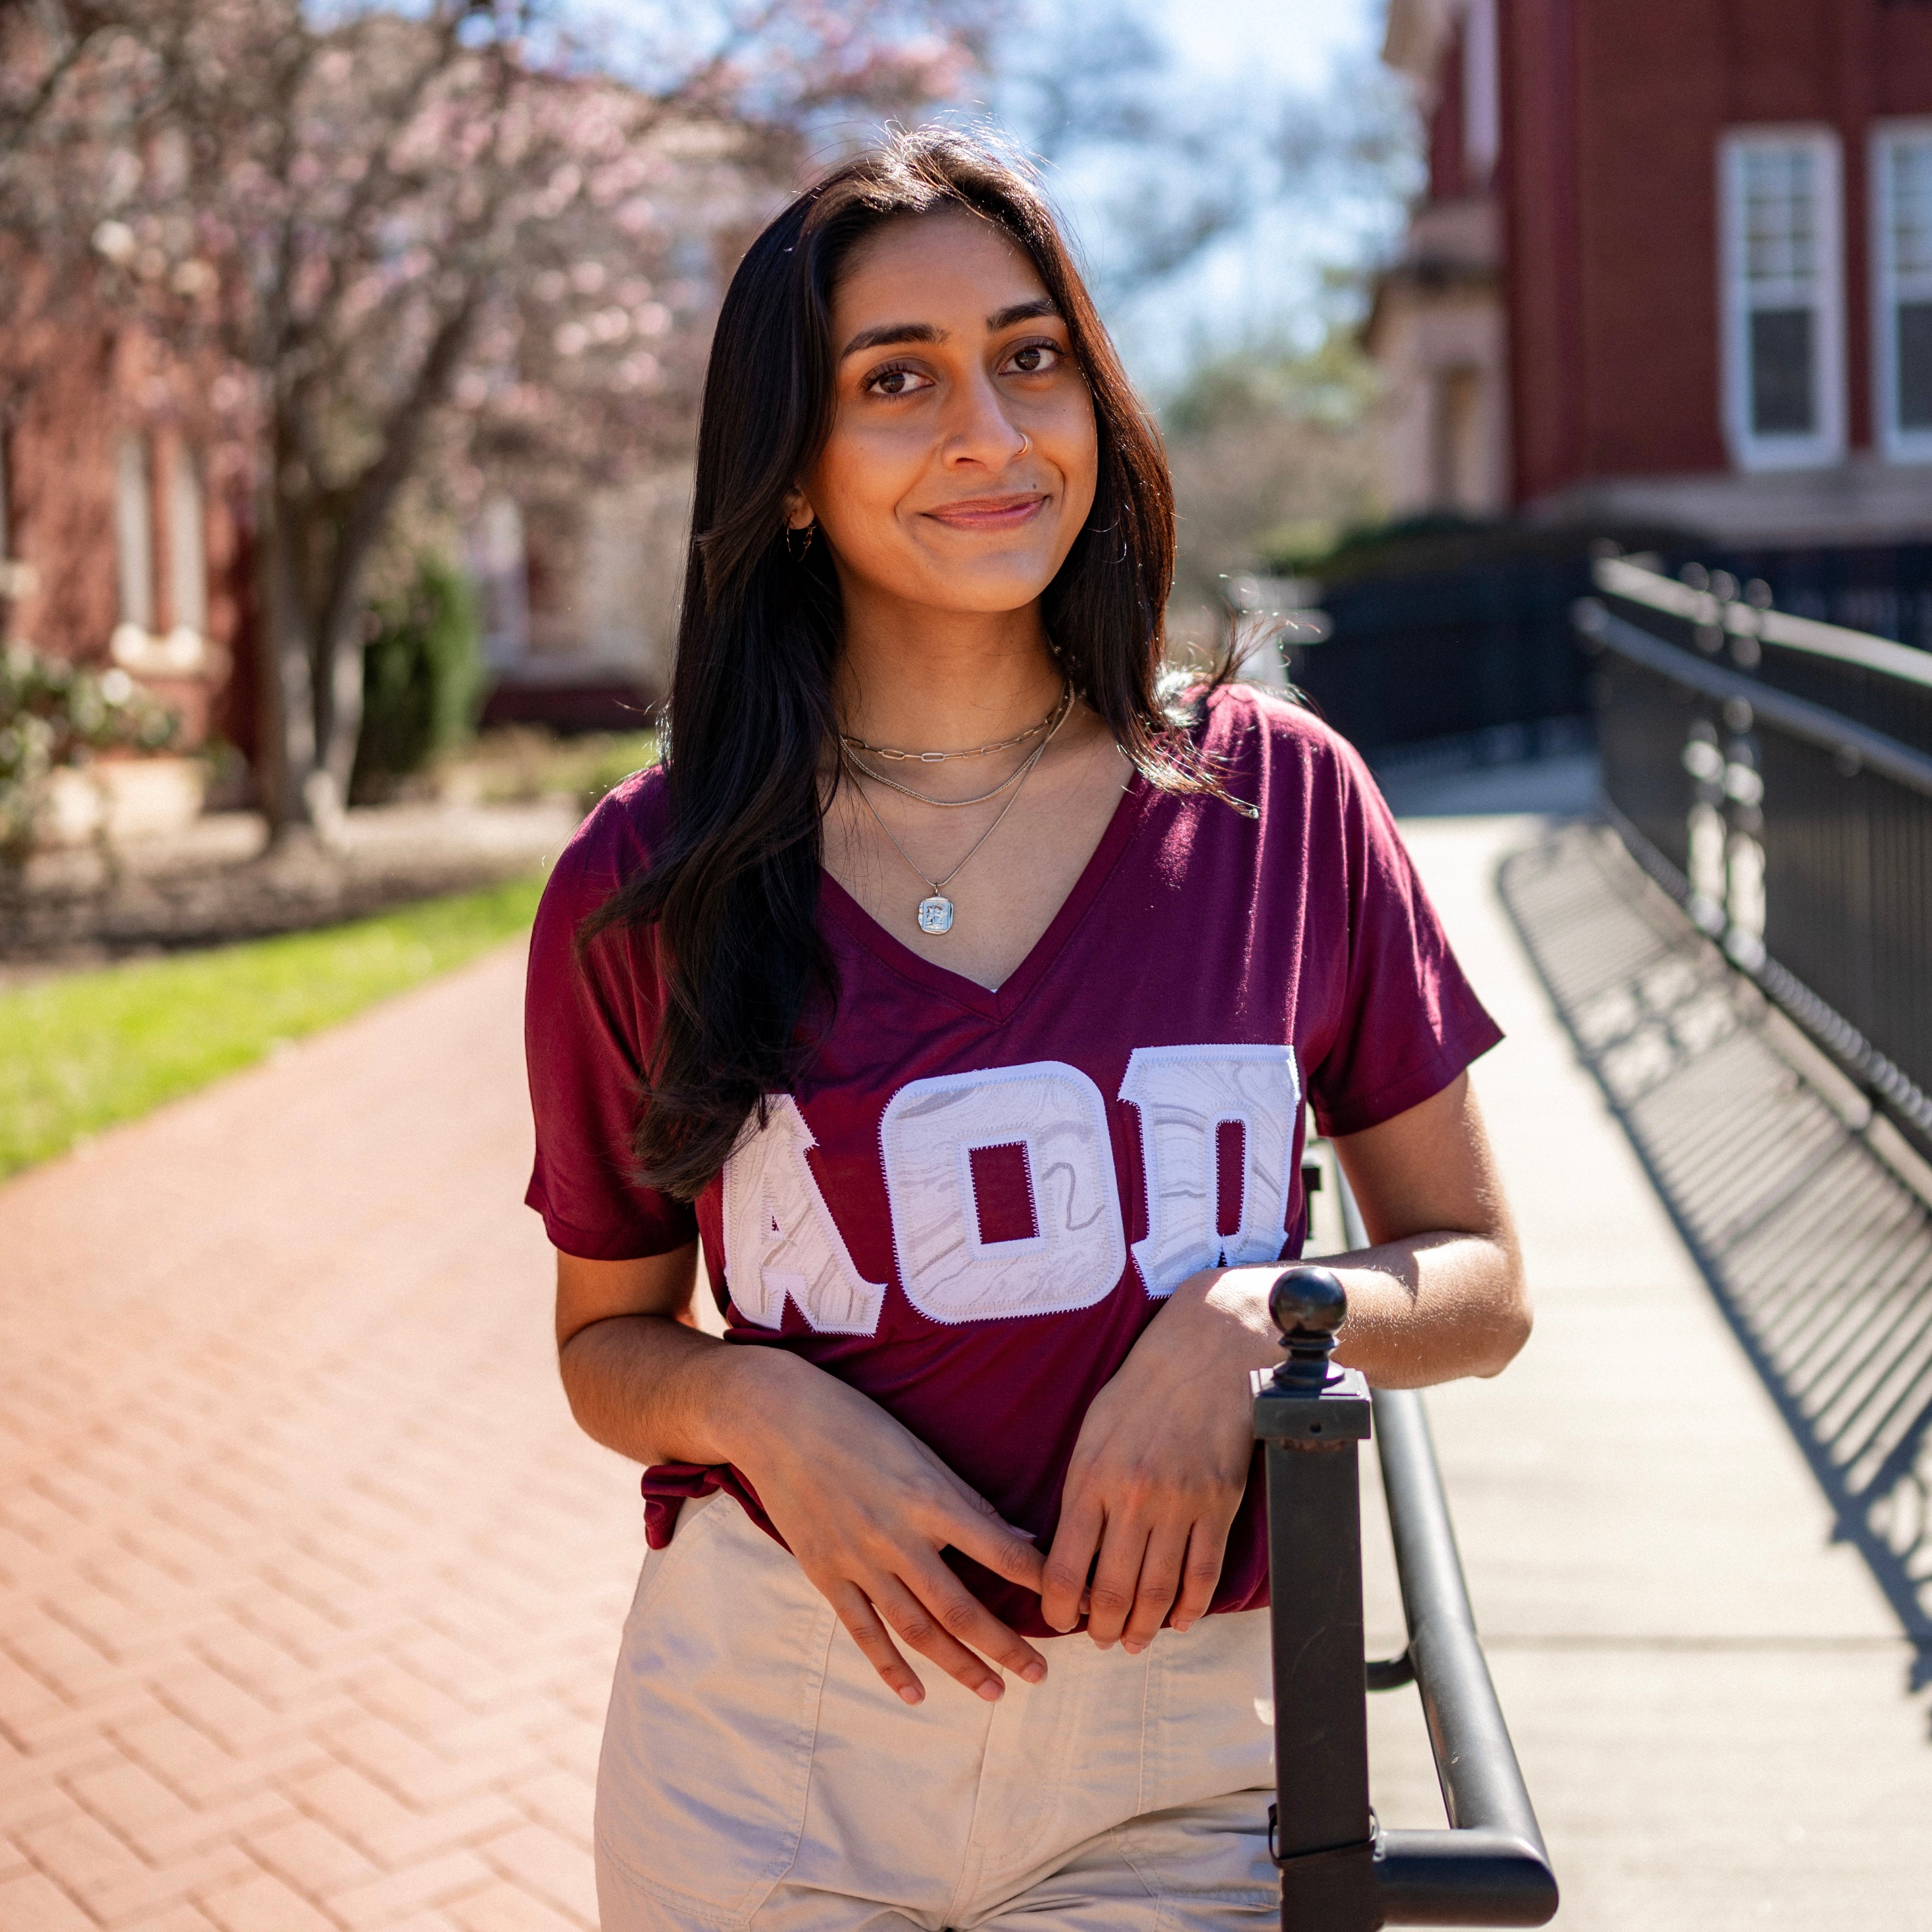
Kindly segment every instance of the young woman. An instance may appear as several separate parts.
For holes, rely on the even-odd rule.
[[[622,1640],[598,1785],[597,1866],[604,1932],[1258,1926],[1277,1910],[1268,1850],[1266,1558],[1246,1377],[1278,1358],[1265,1294],[1306,1230],[1299,1165],[1305,1102],[1338,1147],[1376,1245],[1337,1263],[1350,1299],[1340,1356],[1388,1386],[1498,1371],[1528,1328],[1515,1246],[1463,1069],[1498,1035],[1466,986],[1374,787],[1349,749],[1305,711],[1236,687],[1168,698],[1160,680],[1174,518],[1160,450],[1034,183],[990,148],[953,134],[924,134],[838,168],[788,207],[751,247],[724,302],[704,398],[691,552],[664,764],[607,797],[559,862],[534,936],[527,1022],[538,1151],[530,1196],[558,1252],[556,1328],[568,1400],[592,1436],[645,1466],[650,1552]],[[727,1332],[703,1333],[692,1313],[700,1245]]]

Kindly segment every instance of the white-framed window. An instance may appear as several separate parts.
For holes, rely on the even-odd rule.
[[[1744,470],[1814,466],[1839,460],[1846,446],[1841,165],[1837,136],[1810,127],[1736,130],[1723,136],[1720,150],[1724,416],[1732,460]]]
[[[130,431],[118,438],[115,452],[115,513],[120,616],[110,640],[115,661],[138,675],[184,676],[197,674],[207,662],[208,596],[203,490],[195,452],[178,438],[163,441],[158,466],[155,439]],[[170,628],[164,637],[157,630],[164,616]]]
[[[1932,462],[1932,119],[1881,124],[1872,136],[1870,167],[1873,238],[1876,421],[1880,448],[1894,462]]]
[[[151,446],[146,437],[130,434],[120,436],[116,447],[115,526],[116,538],[120,622],[146,635],[153,630],[155,618]]]
[[[169,581],[172,630],[200,639],[208,629],[208,592],[205,537],[205,508],[200,474],[193,450],[177,441],[170,452],[168,509]]]

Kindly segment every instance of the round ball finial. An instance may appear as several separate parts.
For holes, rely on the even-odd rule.
[[[1304,1264],[1287,1269],[1276,1279],[1270,1290],[1269,1307],[1271,1318],[1285,1340],[1297,1335],[1333,1337],[1346,1318],[1346,1294],[1336,1274],[1327,1268]]]

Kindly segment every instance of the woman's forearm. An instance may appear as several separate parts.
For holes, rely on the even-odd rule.
[[[820,1372],[782,1349],[731,1346],[664,1314],[617,1316],[592,1322],[570,1336],[559,1353],[562,1379],[574,1419],[593,1439],[641,1464],[671,1462],[717,1464],[742,1461],[750,1428],[783,1402],[797,1376]]]
[[[1332,1265],[1348,1297],[1348,1311],[1336,1355],[1341,1364],[1361,1370],[1372,1385],[1392,1388],[1423,1387],[1465,1376],[1498,1374],[1518,1353],[1530,1334],[1530,1312],[1519,1258],[1512,1244],[1478,1234],[1442,1232],[1413,1236],[1333,1258]]]
[[[1494,1376],[1520,1352],[1531,1330],[1530,1305],[1514,1226],[1474,1094],[1466,1073],[1427,1100],[1372,1129],[1334,1138],[1334,1148],[1375,1245],[1328,1259],[1348,1294],[1348,1314],[1339,1342],[1338,1359],[1383,1388],[1419,1387],[1467,1376]]]
[[[1513,1244],[1485,1235],[1444,1232],[1411,1236],[1353,1252],[1310,1258],[1336,1273],[1348,1295],[1348,1314],[1336,1355],[1341,1364],[1360,1370],[1372,1384],[1386,1388],[1421,1387],[1467,1376],[1491,1376],[1502,1370],[1520,1348],[1530,1330],[1528,1307]],[[1268,1310],[1268,1291],[1286,1264],[1211,1270],[1182,1286],[1173,1300],[1188,1311],[1179,1320],[1211,1314],[1249,1368],[1268,1368],[1281,1360],[1280,1345]]]
[[[808,1394],[798,1384],[822,1372],[782,1349],[732,1347],[668,1316],[640,1313],[596,1320],[570,1336],[560,1353],[562,1378],[574,1417],[592,1438],[638,1462],[746,1463],[766,1437],[772,1418]],[[1493,1376],[1508,1364],[1528,1337],[1530,1316],[1514,1244],[1486,1235],[1446,1232],[1421,1234],[1320,1260],[1340,1278],[1349,1301],[1336,1358],[1382,1388],[1420,1387],[1468,1376]],[[1208,1315],[1246,1367],[1268,1368],[1281,1358],[1268,1306],[1268,1290],[1282,1269],[1280,1264],[1211,1270],[1182,1286],[1165,1313],[1170,1325]]]

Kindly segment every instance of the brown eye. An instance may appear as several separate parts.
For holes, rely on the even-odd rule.
[[[1062,351],[1049,344],[1030,344],[1019,348],[1010,358],[1010,365],[1017,374],[1028,374],[1049,373],[1062,360]]]
[[[875,372],[867,379],[864,386],[867,393],[890,399],[900,398],[917,392],[921,388],[932,386],[930,380],[916,370],[904,368],[890,368]]]

